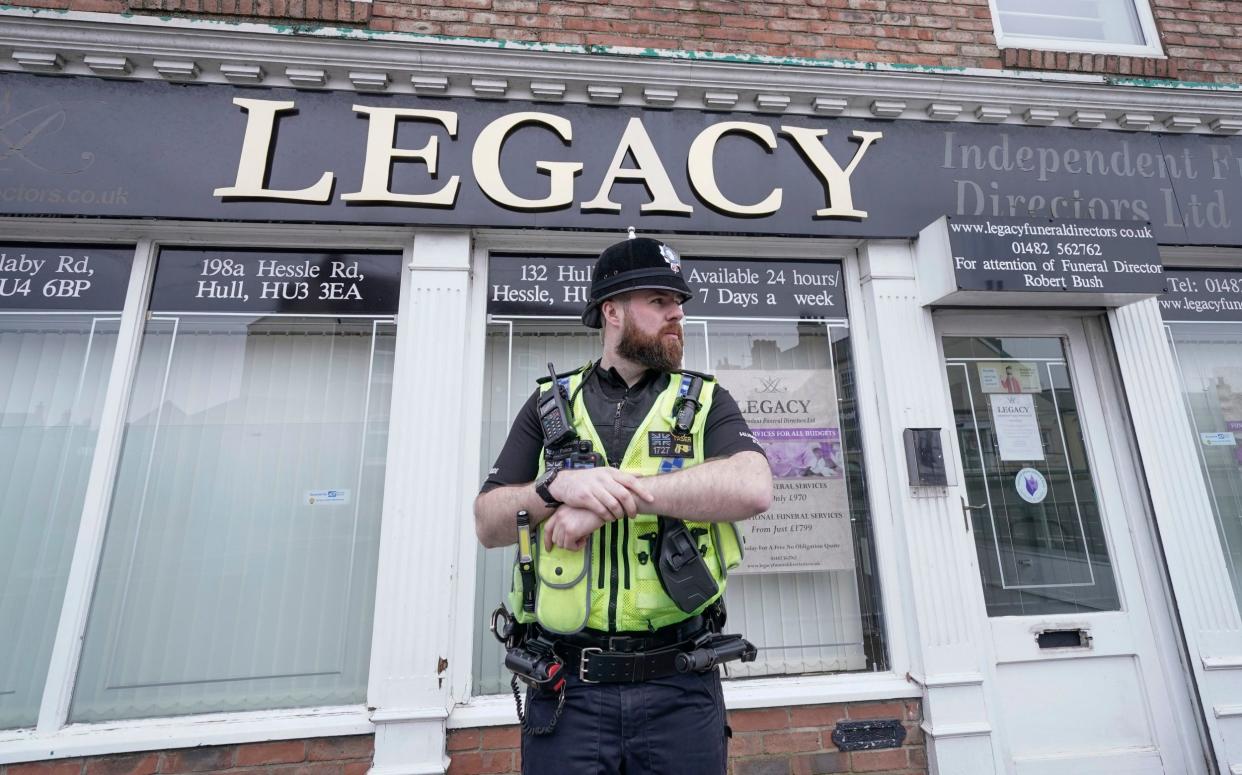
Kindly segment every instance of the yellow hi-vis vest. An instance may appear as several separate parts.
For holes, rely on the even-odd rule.
[[[557,633],[574,633],[586,628],[610,632],[646,632],[677,623],[701,612],[724,593],[727,572],[742,562],[742,546],[735,524],[689,521],[685,522],[719,588],[718,593],[693,612],[683,612],[665,592],[659,579],[654,551],[658,522],[655,514],[640,514],[608,523],[593,533],[582,550],[544,549],[542,524],[532,542],[537,587],[534,615],[522,610],[522,577],[515,563],[509,604],[522,623],[537,621],[544,629]],[[630,441],[619,469],[640,477],[666,473],[703,463],[703,433],[716,382],[710,377],[704,379],[699,399],[700,406],[687,438],[674,434],[674,412],[678,396],[683,395],[691,376],[673,372],[668,388],[663,391]],[[594,450],[604,455],[604,448],[592,424],[579,388],[585,372],[580,370],[560,380],[572,398],[573,425],[580,439],[591,440]],[[546,465],[541,454],[538,471],[542,474]],[[541,389],[552,389],[550,380]]]

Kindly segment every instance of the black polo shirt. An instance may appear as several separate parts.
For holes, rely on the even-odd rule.
[[[582,395],[589,416],[604,446],[603,452],[610,463],[619,464],[630,441],[660,395],[669,386],[670,374],[648,370],[635,385],[629,386],[614,368],[602,369],[596,364],[582,385]],[[537,402],[540,391],[536,390],[519,410],[504,446],[481,489],[486,492],[497,487],[531,482],[536,478],[543,447],[543,438],[537,412]],[[727,457],[741,451],[755,451],[763,454],[763,449],[755,440],[735,401],[727,391],[717,383],[704,428],[704,459]]]

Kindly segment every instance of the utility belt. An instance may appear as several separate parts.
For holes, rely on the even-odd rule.
[[[601,647],[581,647],[560,643],[554,650],[562,656],[568,666],[578,665],[575,672],[584,683],[631,683],[668,677],[679,674],[708,672],[718,665],[732,660],[753,661],[757,653],[756,648],[739,634],[727,635],[704,632],[694,639],[680,642],[664,648],[637,652],[606,651]]]
[[[531,626],[536,635],[570,646],[581,648],[597,648],[604,651],[629,653],[654,650],[693,640],[709,629],[708,618],[698,614],[678,623],[649,632],[619,633],[609,633],[588,628],[573,634],[548,633],[536,624]]]
[[[554,653],[563,659],[570,673],[576,675],[585,683],[629,683],[667,677],[683,671],[677,669],[678,657],[694,649],[696,641],[709,631],[704,616],[695,616],[683,622],[649,633],[611,635],[589,630],[567,635],[543,633],[537,624],[533,626],[538,636],[552,641]]]
[[[709,616],[697,616],[650,633],[610,634],[587,630],[569,635],[549,633],[536,624],[519,625],[502,605],[493,614],[493,632],[507,647],[505,666],[529,685],[555,690],[562,688],[566,674],[573,674],[585,683],[633,683],[684,673],[705,672],[729,661],[754,661],[758,650],[740,635],[719,633],[724,619],[722,608],[713,607]]]

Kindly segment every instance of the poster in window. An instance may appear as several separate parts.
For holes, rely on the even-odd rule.
[[[994,394],[989,396],[991,407],[992,421],[1001,461],[1041,461],[1045,459],[1041,435],[1033,396],[1029,394]]]
[[[1237,437],[1242,437],[1242,368],[1233,367],[1229,368],[1219,368],[1214,371],[1217,398],[1224,423],[1224,430],[1232,433]],[[1235,462],[1242,467],[1242,444],[1233,448]]]
[[[825,370],[742,370],[722,372],[718,378],[736,399],[755,436],[766,451],[774,478],[773,505],[768,511],[740,524],[745,548],[745,561],[734,573],[763,573],[853,570],[855,566],[845,470],[833,372]]]
[[[1017,361],[999,362],[982,362],[978,364],[979,379],[982,390],[985,394],[1002,393],[1014,394],[1027,393],[1037,393],[1042,391],[1037,364]]]

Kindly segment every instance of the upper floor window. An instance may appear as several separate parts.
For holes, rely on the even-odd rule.
[[[990,0],[1000,48],[1027,48],[1074,52],[1144,56],[1161,56],[1159,38],[1148,0]]]

